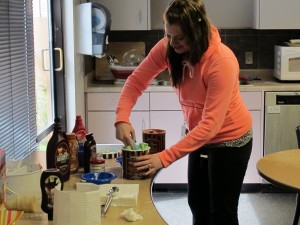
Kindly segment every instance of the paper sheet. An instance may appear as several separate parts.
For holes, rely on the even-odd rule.
[[[68,191],[63,191],[55,190],[54,195],[54,199],[53,225],[84,225],[88,224],[99,225],[101,224],[101,208],[99,196],[100,195],[99,188],[89,185],[84,190]]]
[[[89,183],[77,183],[75,188],[79,191],[85,191],[89,190],[92,186],[99,189],[100,203],[102,205],[104,205],[107,197],[107,194],[110,188],[116,185],[119,189],[118,193],[115,195],[111,203],[112,208],[113,207],[124,206],[136,206],[137,204],[138,197],[139,191],[139,184],[109,184],[97,185]]]

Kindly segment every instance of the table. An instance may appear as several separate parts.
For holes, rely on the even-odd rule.
[[[299,218],[300,212],[300,149],[292,149],[290,150],[286,150],[266,155],[257,162],[257,168],[259,175],[271,183],[280,187],[285,188],[289,190],[297,192],[297,199],[294,218],[293,221],[293,225],[298,225]]]
[[[133,222],[136,225],[165,225],[167,224],[156,209],[152,200],[152,185],[154,176],[150,178],[142,180],[130,180],[122,178],[122,168],[112,159],[106,159],[106,170],[115,173],[118,177],[110,183],[119,184],[139,184],[139,190],[138,201],[137,205],[133,208],[144,217],[143,220]],[[109,211],[105,217],[101,217],[101,225],[127,225],[130,223],[120,217],[120,214],[126,209],[130,208],[132,207],[110,207]],[[52,225],[54,221],[48,221],[46,213],[26,213],[18,220],[17,225]],[[71,174],[70,180],[64,183],[64,190],[74,190],[77,182],[79,182],[81,173]],[[44,166],[46,165],[43,159],[45,159],[45,153],[41,152],[42,153],[37,152],[35,155],[37,162],[40,162],[43,168],[47,168]]]

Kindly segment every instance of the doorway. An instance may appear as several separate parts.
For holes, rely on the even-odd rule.
[[[61,15],[61,0],[55,0],[51,1],[45,0],[33,0],[33,15],[34,37],[35,69],[36,108],[37,120],[37,134],[38,150],[45,150],[52,133],[52,126],[55,117],[60,117],[63,130],[65,126],[66,117],[65,112],[64,72],[62,24]]]

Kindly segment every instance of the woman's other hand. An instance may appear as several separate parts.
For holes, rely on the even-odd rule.
[[[132,140],[136,141],[136,137],[134,128],[129,124],[124,122],[120,122],[115,125],[116,129],[116,138],[121,141],[122,141],[125,146],[131,145],[130,146],[133,150],[134,148],[132,141]]]
[[[141,170],[148,169],[148,171],[143,174],[146,176],[159,170],[164,167],[158,155],[156,154],[148,154],[146,155],[140,156],[136,158],[136,162],[133,164],[136,168],[137,170]]]

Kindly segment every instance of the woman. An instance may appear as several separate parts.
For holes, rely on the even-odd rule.
[[[129,121],[130,112],[138,98],[159,72],[167,68],[170,74],[170,79],[181,104],[188,131],[187,135],[168,149],[156,154],[140,156],[134,164],[138,170],[150,168],[146,175],[168,166],[189,153],[188,172],[188,202],[193,215],[193,224],[210,225],[238,225],[237,213],[239,196],[252,147],[252,119],[250,114],[242,100],[239,89],[239,66],[236,58],[230,49],[222,43],[217,29],[209,23],[202,0],[174,0],[169,5],[164,14],[165,37],[157,43],[139,66],[126,81],[116,111],[116,137],[126,145],[132,145],[131,138],[135,139],[135,132]]]

